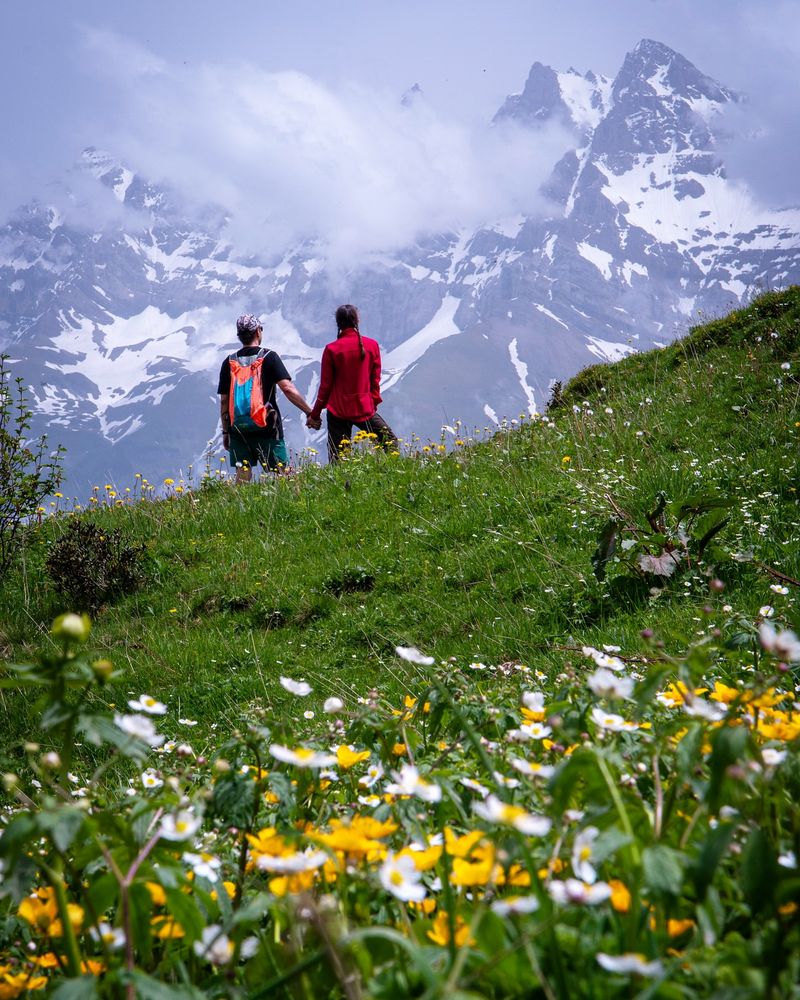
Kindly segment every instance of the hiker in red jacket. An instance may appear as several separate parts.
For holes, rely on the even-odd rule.
[[[328,458],[331,463],[338,461],[344,447],[349,445],[353,425],[365,432],[374,434],[386,452],[398,448],[398,440],[391,428],[377,412],[377,406],[382,400],[380,393],[381,357],[378,342],[359,333],[359,314],[355,306],[346,304],[338,307],[335,314],[338,331],[337,340],[325,346],[322,358],[320,385],[316,401],[307,421],[309,427],[317,426],[323,409],[327,408]]]

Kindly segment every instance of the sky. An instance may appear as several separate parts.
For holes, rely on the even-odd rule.
[[[0,85],[5,96],[0,164],[0,219],[64,174],[87,145],[102,147],[155,180],[171,182],[191,200],[224,204],[231,214],[232,236],[246,248],[275,245],[317,232],[343,257],[366,249],[390,251],[425,232],[473,225],[519,212],[547,211],[537,188],[573,138],[556,125],[534,136],[522,130],[488,131],[485,127],[508,94],[521,92],[533,61],[614,76],[628,51],[644,36],[666,43],[723,84],[749,96],[730,125],[741,135],[725,152],[730,175],[744,179],[761,200],[777,207],[800,203],[800,93],[800,0],[549,0],[294,0],[139,0],[133,5],[99,0],[2,0],[0,7]],[[404,109],[399,97],[415,83],[425,96]]]

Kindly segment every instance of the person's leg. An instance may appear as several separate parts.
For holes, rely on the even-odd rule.
[[[231,466],[236,467],[236,485],[252,481],[252,467],[257,458],[252,449],[249,441],[243,432],[234,427],[230,430],[230,440],[229,459]]]
[[[276,473],[283,474],[289,470],[289,455],[284,439],[279,439],[270,438],[259,441],[259,457],[262,467]]]
[[[379,441],[385,452],[396,450],[399,448],[399,443],[397,438],[391,428],[377,411],[374,415],[368,420],[358,426],[367,432],[376,434]]]
[[[347,441],[349,444],[352,428],[352,422],[341,419],[328,412],[326,417],[327,423],[328,453],[328,461],[332,464],[338,461],[341,455],[341,449],[343,441]]]

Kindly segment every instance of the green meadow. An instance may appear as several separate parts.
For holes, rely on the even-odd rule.
[[[787,859],[800,848],[794,646],[800,566],[799,446],[800,287],[762,295],[745,308],[696,327],[679,343],[586,370],[555,391],[545,414],[509,416],[499,429],[456,427],[444,442],[404,442],[401,455],[385,456],[364,439],[336,469],[303,462],[295,474],[236,487],[216,469],[194,484],[105,484],[77,504],[60,497],[27,529],[17,558],[0,587],[0,654],[4,659],[2,759],[8,831],[24,812],[49,859],[45,870],[25,860],[22,835],[0,837],[7,891],[0,899],[0,964],[15,983],[67,999],[88,996],[607,997],[797,997],[799,879]],[[122,880],[93,889],[100,867],[123,869],[143,852],[153,825],[185,808],[207,817],[203,845],[233,886],[230,904],[201,892],[166,832],[140,861],[142,877],[165,886],[167,912],[183,933],[158,937],[159,900],[141,891],[136,921]],[[168,709],[153,721],[171,742],[188,744],[183,760],[116,739],[83,718],[112,718],[145,693]],[[503,852],[470,882],[446,848],[434,867],[392,873],[385,868],[408,850],[433,848],[478,828]],[[45,939],[18,907],[36,885],[57,885],[56,871],[85,914],[73,934]],[[356,780],[364,764],[339,758],[340,774],[327,777],[269,749],[362,750],[395,790]],[[626,885],[628,907],[575,900],[575,914],[550,886],[559,874],[593,885]],[[323,843],[329,855],[300,886],[278,886],[270,860]],[[361,853],[322,839],[369,809],[373,820],[395,825]],[[488,816],[467,795],[461,778],[480,784],[482,794],[548,823],[546,835],[509,812]],[[587,691],[587,679],[608,660],[634,683],[633,694]],[[60,591],[48,566],[77,521],[97,529],[68,555]],[[256,809],[243,817],[233,775],[256,761]],[[50,632],[62,612],[90,612],[89,638]],[[579,829],[601,844],[589,877],[572,851]],[[546,773],[548,783],[508,784],[519,753]],[[115,538],[133,575],[115,590],[105,539]],[[101,915],[127,938],[120,951],[91,944]],[[399,778],[402,764],[416,767],[443,793],[440,801]],[[107,572],[110,590],[97,600],[80,594],[79,580]],[[513,886],[536,901],[522,916],[499,907]],[[59,808],[75,814],[73,837],[52,838]],[[274,851],[244,840],[266,828],[285,838]],[[211,925],[231,949],[212,959],[203,930]],[[56,966],[40,974],[24,962],[52,951]],[[146,764],[161,784],[151,793],[136,778]],[[296,695],[280,678],[308,682],[310,694]],[[64,690],[53,679],[61,669],[78,671]],[[98,850],[80,858],[77,830]],[[335,697],[344,707],[337,723],[324,703]],[[62,757],[49,773],[41,762],[48,752]],[[61,773],[68,735],[71,780]],[[360,803],[367,787],[380,801]]]

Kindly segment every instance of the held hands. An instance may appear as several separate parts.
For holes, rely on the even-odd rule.
[[[306,427],[310,429],[317,430],[321,428],[321,418],[314,418],[309,414],[306,421]]]

